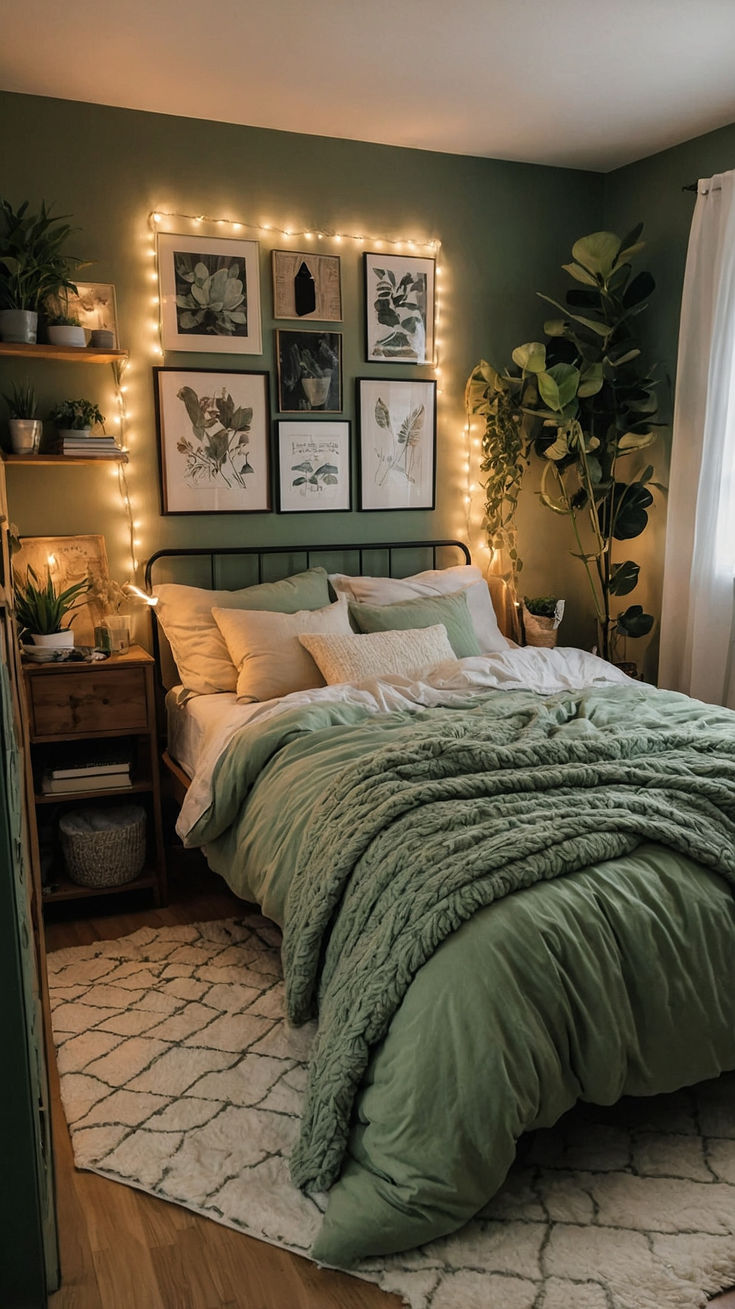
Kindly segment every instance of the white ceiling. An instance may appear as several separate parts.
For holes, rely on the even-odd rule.
[[[606,171],[735,120],[735,0],[362,0],[117,0],[3,0],[0,30],[0,85],[3,89],[198,118],[457,153]]]

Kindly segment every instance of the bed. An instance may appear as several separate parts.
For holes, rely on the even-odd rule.
[[[377,559],[352,546],[357,573],[333,572],[329,606],[318,607],[318,588],[297,612],[302,590],[287,596],[290,617],[271,619],[222,612],[221,577],[209,572],[219,637],[225,636],[235,685],[193,695],[179,686],[168,693],[170,748],[190,778],[177,826],[185,844],[203,847],[211,867],[282,927],[288,1017],[296,1024],[318,1015],[300,1138],[291,1161],[294,1182],[308,1192],[330,1192],[314,1258],[344,1268],[375,1254],[405,1250],[456,1229],[483,1207],[503,1182],[522,1133],[552,1124],[579,1099],[609,1105],[624,1095],[658,1095],[735,1067],[735,714],[638,683],[584,651],[514,649],[482,627],[484,610],[470,611],[468,553],[455,542],[403,546],[403,561],[428,550],[431,569],[400,579],[398,593],[372,582]],[[297,644],[317,662],[321,682],[270,697],[274,665],[288,665],[285,635],[275,654],[261,634],[271,628],[281,634],[298,629]],[[257,557],[257,588],[271,553],[310,575],[319,547],[308,551],[234,552]],[[376,547],[388,575],[405,571],[395,547]],[[386,651],[414,651],[414,666],[380,665]],[[437,555],[458,549],[465,563],[437,568]],[[164,551],[149,562],[148,582],[173,559]],[[199,670],[208,686],[219,656],[210,650]],[[428,577],[431,591],[408,595],[416,577]],[[340,670],[356,667],[363,676],[339,681]],[[190,637],[194,621],[185,614],[180,630]]]

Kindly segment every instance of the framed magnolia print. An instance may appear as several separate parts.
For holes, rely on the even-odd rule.
[[[297,412],[342,412],[342,334],[338,332],[307,330],[279,330],[275,332],[278,373],[278,408],[280,413]]]
[[[20,549],[13,557],[14,571],[24,578],[30,566],[44,585],[48,571],[59,591],[88,578],[91,585],[72,612],[71,621],[75,644],[93,646],[95,642],[94,628],[120,597],[120,587],[111,581],[109,570],[104,535],[84,535],[29,537],[20,537]]]
[[[351,505],[350,442],[350,425],[348,421],[330,420],[302,420],[298,421],[278,421],[277,427],[278,473],[278,508],[281,513],[349,510]]]
[[[391,362],[407,364],[432,364],[434,356],[434,307],[435,259],[375,253],[364,253],[366,310],[366,354],[368,362]]]
[[[162,368],[153,369],[161,467],[162,510],[164,514],[232,513],[265,512],[270,509],[268,373]]]
[[[259,276],[259,244],[255,241],[159,233],[157,240],[159,283],[163,349],[167,350],[237,354],[262,354]]]
[[[431,509],[435,508],[436,472],[436,381],[358,379],[358,408],[360,423],[360,508],[364,510]]]
[[[303,252],[272,250],[273,277],[274,319],[310,319],[326,322],[342,320],[340,257]]]

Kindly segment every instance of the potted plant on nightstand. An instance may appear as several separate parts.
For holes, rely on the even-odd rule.
[[[553,596],[532,597],[524,596],[522,614],[525,639],[527,645],[551,648],[557,644],[557,630],[563,617],[565,602]]]
[[[71,436],[78,438],[89,437],[92,429],[96,424],[103,425],[105,420],[96,404],[86,399],[66,400],[55,407],[50,416],[58,430],[61,439]]]
[[[13,385],[10,392],[3,396],[8,408],[8,423],[12,453],[19,454],[34,454],[38,452],[42,430],[42,423],[38,417],[36,393],[34,387],[26,381]]]
[[[71,627],[61,625],[68,614],[82,603],[79,598],[91,588],[89,578],[73,584],[59,593],[48,568],[46,584],[42,585],[35,570],[29,566],[25,578],[16,573],[14,579],[16,616],[22,637],[28,635],[35,646],[50,648],[71,648],[74,643],[74,635]]]
[[[77,291],[70,277],[83,264],[78,258],[65,254],[63,248],[73,229],[60,217],[53,217],[43,201],[39,213],[29,213],[27,200],[15,211],[6,199],[0,202],[0,335],[3,341],[33,344],[37,338],[38,314],[47,298],[65,290]]]

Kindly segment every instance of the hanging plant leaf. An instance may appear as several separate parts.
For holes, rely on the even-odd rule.
[[[640,605],[631,606],[625,611],[617,615],[616,631],[632,638],[639,638],[648,634],[652,629],[654,620],[652,615],[645,613]]]

